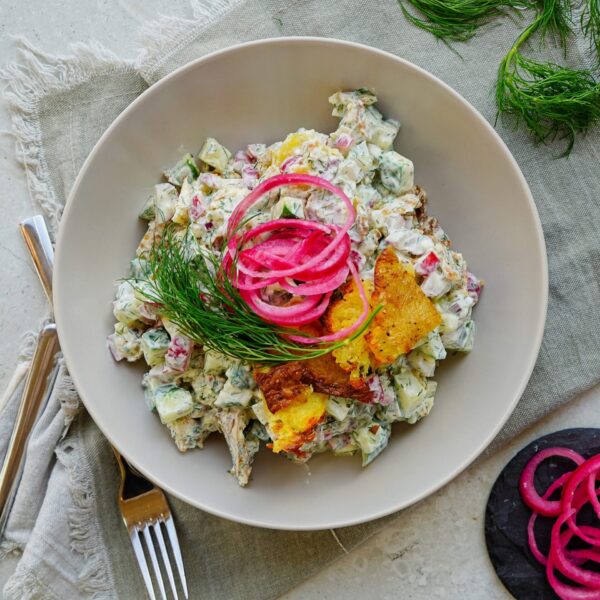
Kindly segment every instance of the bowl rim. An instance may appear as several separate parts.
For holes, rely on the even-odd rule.
[[[338,520],[314,525],[291,522],[288,526],[263,519],[248,518],[213,506],[208,506],[156,479],[151,472],[138,466],[135,460],[112,439],[110,428],[91,403],[85,402],[87,387],[75,371],[68,370],[77,391],[90,415],[108,441],[146,477],[167,492],[190,505],[222,518],[248,525],[274,529],[304,531],[351,526],[381,518],[408,507],[436,492],[464,471],[489,445],[512,414],[525,389],[533,371],[541,346],[547,314],[549,277],[545,240],[539,215],[532,193],[518,164],[502,138],[480,112],[456,91],[436,76],[407,60],[389,52],[360,43],[340,39],[311,36],[297,36],[260,39],[233,45],[210,53],[182,65],[149,87],[120,113],[95,144],[80,170],[68,196],[60,223],[56,243],[53,300],[58,335],[65,362],[68,367],[74,354],[62,325],[69,319],[61,293],[63,273],[62,269],[64,249],[63,241],[68,225],[74,198],[99,149],[117,126],[147,98],[172,79],[196,68],[198,64],[215,60],[222,56],[255,46],[302,45],[308,43],[354,48],[378,57],[385,57],[416,71],[422,76],[440,86],[472,113],[498,144],[521,184],[534,221],[535,237],[535,250],[540,256],[542,271],[541,275],[542,281],[534,340],[527,363],[515,394],[498,423],[481,444],[439,481],[403,502],[355,518]]]

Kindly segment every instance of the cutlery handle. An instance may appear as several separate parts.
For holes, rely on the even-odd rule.
[[[23,392],[11,438],[0,474],[0,536],[4,530],[21,475],[23,459],[29,436],[38,415],[48,397],[47,390],[48,379],[54,367],[54,359],[59,349],[58,339],[55,324],[48,324],[42,330],[38,338],[37,344]]]
[[[25,219],[20,225],[20,229],[33,261],[35,268],[45,292],[51,307],[53,305],[52,292],[52,276],[54,252],[50,236],[44,219],[40,214],[33,217]]]

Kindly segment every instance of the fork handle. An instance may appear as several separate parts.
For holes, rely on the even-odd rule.
[[[44,327],[40,333],[37,344],[23,392],[16,419],[2,468],[0,472],[0,536],[4,531],[16,492],[22,470],[23,459],[29,436],[39,413],[48,397],[47,390],[48,378],[54,367],[54,359],[59,349],[59,344],[55,324],[49,324]]]

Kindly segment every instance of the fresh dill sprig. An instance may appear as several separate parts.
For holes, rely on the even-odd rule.
[[[231,281],[232,272],[225,272],[222,267],[222,254],[200,250],[190,232],[178,237],[171,227],[167,227],[161,239],[156,241],[149,252],[147,266],[141,280],[131,282],[148,301],[159,305],[159,313],[175,324],[181,332],[197,343],[231,357],[250,362],[274,364],[296,360],[318,358],[355,339],[367,329],[379,308],[373,310],[363,325],[351,336],[343,340],[325,345],[306,345],[291,341],[286,335],[303,333],[265,322],[247,305]]]
[[[592,51],[595,51],[596,59],[596,65],[600,68],[600,0],[588,0],[581,14],[581,18],[580,22],[581,28],[584,34],[589,40]]]
[[[414,25],[431,33],[438,38],[446,42],[451,41],[465,41],[471,38],[481,26],[486,24],[499,15],[505,14],[507,10],[530,8],[533,0],[407,0],[423,17],[417,16],[406,8],[405,0],[399,0],[400,6],[406,18]]]
[[[537,18],[521,33],[500,65],[496,91],[498,114],[514,117],[516,126],[522,123],[528,128],[537,142],[546,143],[559,138],[568,141],[562,156],[568,155],[573,147],[576,134],[584,132],[600,121],[600,85],[589,69],[572,69],[552,63],[539,62],[525,57],[521,52],[522,47],[537,32],[543,38],[553,34],[565,48],[570,29],[570,6],[567,0],[540,0]]]

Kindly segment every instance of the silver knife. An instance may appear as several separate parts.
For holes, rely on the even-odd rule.
[[[11,437],[0,473],[0,537],[4,531],[22,473],[24,458],[29,436],[38,417],[44,409],[57,374],[56,357],[60,349],[55,324],[51,323],[45,326],[40,332],[29,370]],[[52,269],[53,249],[43,217],[39,215],[22,222],[20,227],[35,264],[36,270],[51,304],[52,286]]]

